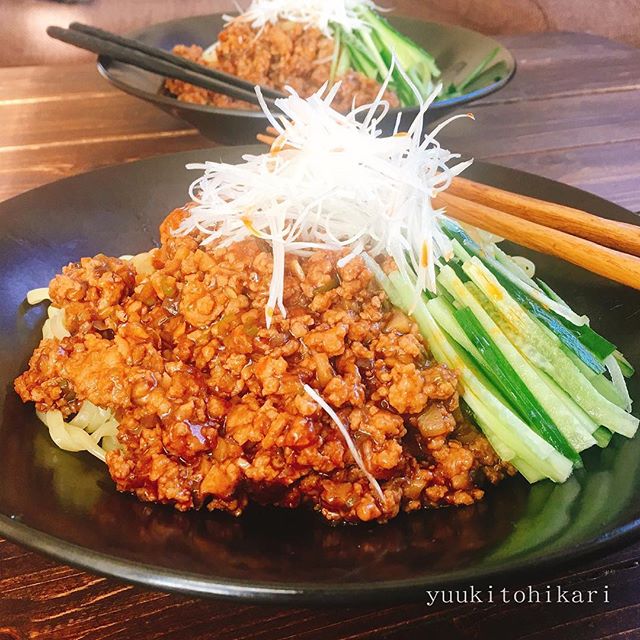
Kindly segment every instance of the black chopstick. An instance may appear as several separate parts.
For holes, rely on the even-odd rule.
[[[162,76],[174,78],[213,91],[224,94],[236,99],[245,101],[258,105],[258,99],[254,91],[237,85],[238,78],[234,76],[229,76],[234,82],[227,82],[210,76],[203,72],[198,65],[198,71],[188,69],[183,66],[135,48],[100,38],[100,37],[79,31],[53,26],[49,26],[46,33],[51,37],[98,54],[106,56]],[[265,97],[265,101],[270,108],[279,111],[271,97]]]
[[[192,61],[170,53],[164,50],[141,41],[124,37],[83,23],[73,22],[69,25],[69,29],[95,36],[103,40],[129,47],[182,67],[221,81],[254,92],[255,84],[243,79],[221,71],[201,65]],[[261,91],[264,96],[272,99],[286,97],[282,92],[262,86]]]

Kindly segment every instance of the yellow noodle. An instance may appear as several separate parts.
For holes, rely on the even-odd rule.
[[[111,410],[99,407],[89,401],[85,400],[74,418],[66,423],[60,411],[36,412],[39,419],[47,426],[51,439],[59,448],[69,451],[87,451],[104,462],[106,453],[118,446],[117,437],[118,422]],[[64,310],[50,305],[47,311],[47,319],[42,327],[43,338],[61,340],[71,335],[65,325],[65,315]],[[27,299],[30,304],[38,304],[46,300],[50,300],[48,289],[42,288],[28,292]]]

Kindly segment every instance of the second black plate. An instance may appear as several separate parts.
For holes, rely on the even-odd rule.
[[[492,53],[496,51],[489,68],[458,97],[438,101],[428,112],[428,118],[438,118],[457,105],[471,101],[499,89],[507,83],[515,71],[515,61],[511,53],[498,42],[477,32],[456,26],[424,22],[404,17],[390,16],[389,20],[403,33],[425,48],[434,57],[443,73],[442,80],[445,87],[452,83],[459,84]],[[102,56],[98,59],[98,70],[114,85],[126,92],[148,101],[195,126],[205,136],[222,144],[242,144],[253,143],[257,134],[263,132],[269,124],[261,112],[220,108],[183,102],[163,93],[163,77]],[[196,44],[206,48],[215,41],[224,24],[222,13],[169,21],[155,25],[133,33],[132,37],[154,46],[170,51],[177,44]],[[406,123],[416,115],[417,109],[404,108],[403,113]],[[395,123],[396,112],[392,111],[386,119],[386,128],[391,129]]]

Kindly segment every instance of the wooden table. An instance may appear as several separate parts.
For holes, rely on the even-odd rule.
[[[497,604],[428,605],[421,603],[371,609],[292,609],[208,601],[146,590],[62,565],[0,539],[0,640],[29,638],[139,640],[178,638],[255,639],[468,638],[485,638],[542,640],[640,638],[640,544],[570,568],[536,576],[524,584],[588,590],[609,587],[609,602],[579,605]],[[638,212],[640,206],[640,51],[600,38],[580,34],[558,33],[501,38],[518,57],[518,74],[508,87],[472,106],[477,122],[457,121],[442,139],[446,145],[481,158],[545,175],[594,192]],[[50,181],[100,166],[209,145],[198,133],[157,110],[110,88],[89,64],[85,66],[0,69],[0,200]]]

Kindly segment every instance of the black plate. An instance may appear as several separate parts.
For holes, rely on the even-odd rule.
[[[545,482],[531,488],[516,478],[488,492],[485,501],[468,508],[428,511],[400,517],[385,526],[330,527],[312,512],[251,508],[240,518],[209,512],[181,514],[168,507],[144,504],[115,491],[105,468],[88,454],[71,454],[55,448],[30,406],[23,405],[12,389],[12,379],[24,370],[29,355],[38,341],[45,312],[44,306],[28,307],[24,301],[26,290],[44,285],[67,262],[102,251],[113,256],[145,250],[157,239],[157,225],[168,211],[185,201],[187,185],[197,176],[184,170],[185,162],[221,158],[232,161],[249,149],[233,148],[184,153],[100,170],[43,187],[0,204],[0,534],[74,565],[148,585],[198,594],[275,601],[354,603],[360,601],[419,598],[426,586],[473,582],[566,561],[608,546],[637,531],[640,524],[640,438],[630,441],[616,436],[609,449],[588,451],[584,468],[563,486]],[[590,316],[594,327],[615,340],[634,364],[640,363],[640,340],[637,330],[640,294],[548,257],[539,256],[535,258],[543,278]],[[575,206],[615,219],[634,222],[633,215],[612,203],[546,179],[478,162],[468,174],[482,181]],[[633,398],[640,400],[639,375],[630,383]]]
[[[442,79],[445,86],[462,81],[494,50],[498,51],[488,71],[469,87],[464,96],[438,101],[428,113],[429,119],[436,119],[457,105],[479,98],[504,86],[515,72],[516,64],[512,54],[498,42],[479,33],[461,27],[426,22],[398,16],[389,16],[390,21],[402,32],[421,45],[434,56],[443,74]],[[249,144],[255,142],[256,135],[264,131],[269,124],[261,112],[232,109],[225,109],[182,102],[162,92],[163,77],[102,56],[98,60],[98,68],[101,74],[116,86],[126,92],[146,100],[193,125],[205,136],[222,144]],[[132,37],[169,51],[177,44],[197,44],[206,48],[215,41],[224,24],[222,14],[214,14],[164,22],[133,33]],[[393,128],[397,112],[392,110],[382,126],[386,129]],[[417,110],[404,108],[404,124],[415,116]]]

